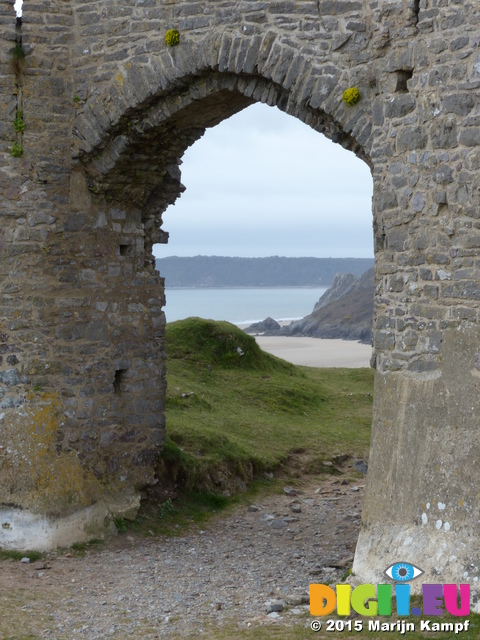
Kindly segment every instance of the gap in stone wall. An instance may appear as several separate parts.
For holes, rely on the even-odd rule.
[[[118,395],[121,395],[122,391],[122,384],[123,384],[126,371],[126,369],[115,370],[115,375],[113,385],[114,389],[114,393]]]
[[[412,10],[414,15],[414,23],[417,24],[419,19],[420,4],[420,0],[413,0]]]
[[[397,77],[395,92],[398,93],[408,93],[409,91],[407,82],[412,78],[413,74],[413,69],[403,69],[401,70],[397,70],[395,73]]]
[[[130,244],[120,244],[119,246],[119,250],[120,256],[127,256],[131,257],[133,254],[133,246]]]

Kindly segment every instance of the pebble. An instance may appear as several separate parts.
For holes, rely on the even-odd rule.
[[[363,460],[355,460],[353,464],[353,468],[357,471],[358,471],[364,475],[366,475],[368,470],[368,464]]]
[[[272,600],[265,603],[267,613],[274,612],[279,612],[283,611],[284,607],[284,602],[280,600]]]

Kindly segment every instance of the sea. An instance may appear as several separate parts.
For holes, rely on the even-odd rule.
[[[327,288],[292,287],[220,288],[170,288],[166,287],[166,305],[165,310],[167,322],[171,322],[193,316],[216,320],[225,320],[238,325],[246,325],[263,320],[269,316],[280,322],[287,322],[302,318],[312,312],[315,304]]]

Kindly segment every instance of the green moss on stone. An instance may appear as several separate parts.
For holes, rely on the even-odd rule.
[[[13,122],[14,128],[16,132],[23,132],[25,129],[25,123],[23,119],[23,112],[18,110],[16,112],[16,116]]]
[[[16,140],[12,145],[10,149],[10,152],[13,157],[17,158],[22,156],[24,151],[23,146],[19,143]]]
[[[179,45],[180,37],[179,31],[178,31],[174,29],[171,29],[166,32],[165,37],[165,41],[167,45],[167,46],[171,47]]]

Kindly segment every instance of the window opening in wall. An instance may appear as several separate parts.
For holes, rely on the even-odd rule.
[[[384,233],[380,233],[375,236],[375,247],[376,251],[386,250],[387,246],[386,239],[386,234]]]
[[[115,370],[115,375],[113,385],[114,389],[114,393],[120,395],[122,392],[122,386],[123,384],[125,379],[126,369]]]
[[[120,256],[132,256],[133,252],[133,246],[129,244],[120,244],[119,247]]]
[[[413,0],[412,9],[414,15],[415,23],[415,24],[418,23],[419,18],[420,4],[420,0]]]
[[[397,79],[395,91],[399,93],[407,93],[408,89],[407,82],[412,78],[413,74],[413,70],[409,69],[410,70],[399,70],[395,71]]]

